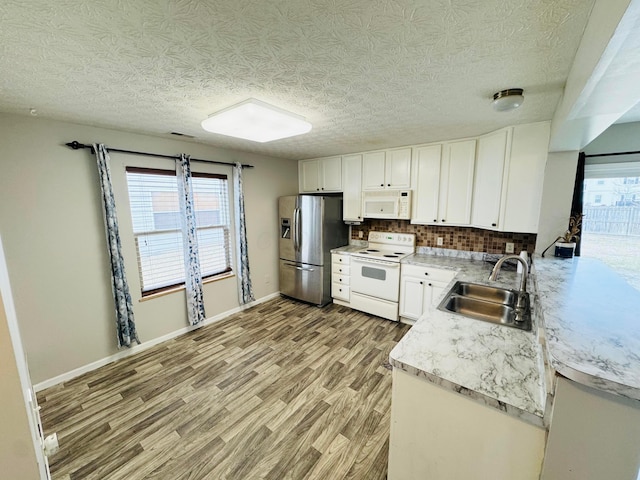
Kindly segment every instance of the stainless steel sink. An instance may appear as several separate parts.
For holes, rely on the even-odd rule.
[[[528,293],[484,285],[465,282],[456,282],[438,307],[439,310],[457,314],[474,319],[529,331],[531,330],[531,314]]]
[[[464,297],[468,297],[507,305],[514,306],[517,300],[517,293],[511,290],[484,285],[465,282],[457,282],[452,290],[456,294]]]

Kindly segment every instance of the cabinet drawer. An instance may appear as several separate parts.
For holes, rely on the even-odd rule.
[[[412,265],[402,265],[402,275],[405,275],[414,277],[427,278],[431,280],[445,282],[449,282],[455,277],[457,273],[456,271],[440,269],[431,267]]]
[[[332,281],[334,284],[349,285],[350,283],[350,277],[345,275],[336,274],[332,274]]]
[[[350,259],[349,255],[339,254],[332,253],[332,263],[337,264],[346,265],[350,265]]]
[[[344,285],[337,283],[332,283],[332,297],[341,300],[349,302],[350,300],[350,286]]]
[[[350,274],[350,265],[346,265],[337,263],[333,263],[332,266],[332,274],[338,274],[342,276],[349,276]]]

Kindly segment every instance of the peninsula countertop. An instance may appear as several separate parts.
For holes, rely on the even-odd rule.
[[[542,313],[549,359],[552,366],[558,373],[572,380],[596,389],[640,401],[640,293],[601,261],[587,258],[562,259],[554,257],[544,258],[536,256],[533,264]]]
[[[534,319],[533,329],[529,332],[484,322],[441,311],[434,305],[418,321],[390,353],[390,363],[395,367],[499,409],[535,425],[544,426],[545,416],[546,394],[544,352],[538,337],[538,329]],[[513,271],[501,271],[497,282],[487,281],[493,265],[482,260],[444,256],[417,254],[404,259],[402,263],[425,265],[445,269],[456,270],[457,276],[444,291],[448,291],[455,281],[459,280],[517,288],[519,276]]]

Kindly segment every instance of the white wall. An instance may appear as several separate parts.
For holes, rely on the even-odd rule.
[[[540,212],[540,218],[536,244],[536,252],[540,253],[567,230],[570,214],[576,174],[578,157],[578,151],[549,153],[545,170],[544,182]]]
[[[277,291],[277,200],[279,196],[297,193],[297,162],[222,149],[194,143],[15,115],[0,115],[0,233],[3,238],[18,317],[33,382],[39,383],[114,354],[117,346],[102,214],[95,161],[89,150],[73,151],[63,144],[73,140],[87,143],[99,142],[119,148],[168,154],[185,152],[199,158],[254,164],[256,168],[244,170],[244,181],[249,255],[255,296],[260,298]],[[134,165],[173,168],[173,161],[112,153],[112,170],[127,273],[132,291],[138,334],[144,343],[187,326],[184,291],[140,302],[139,283],[126,191],[125,165]],[[205,284],[204,293],[206,313],[210,317],[237,307],[236,277]],[[193,165],[196,171],[231,171],[229,167]]]
[[[19,330],[16,320],[11,297],[11,289],[8,281],[2,249],[2,243],[0,240],[0,390],[2,397],[0,412],[0,423],[2,430],[0,437],[0,470],[3,478],[27,480],[37,480],[46,477],[45,458],[37,440],[35,423],[31,425],[29,411],[30,405],[26,404],[25,394],[30,385],[21,347]]]
[[[592,154],[630,151],[640,151],[640,122],[627,123],[612,125],[582,150],[588,155]],[[604,157],[599,157],[587,159],[587,163],[615,163],[633,161],[640,161],[640,154],[628,155]]]

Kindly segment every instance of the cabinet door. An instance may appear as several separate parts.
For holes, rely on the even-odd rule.
[[[386,152],[385,175],[385,186],[388,188],[393,188],[408,189],[411,185],[411,178],[410,174],[411,170],[411,148],[403,148],[405,149],[393,150]]]
[[[320,160],[306,160],[298,162],[299,170],[299,189],[300,193],[309,192],[316,192],[320,191],[320,170],[319,166]]]
[[[476,146],[476,140],[468,140],[445,144],[442,166],[442,172],[440,186],[439,218],[440,224],[469,225],[471,220],[471,209]]]
[[[430,293],[429,304],[433,306],[438,305],[442,298],[445,288],[448,284],[448,282],[443,282],[433,281],[427,284],[430,289]]]
[[[401,279],[401,287],[399,307],[400,311],[400,316],[415,320],[419,319],[422,314],[425,303],[425,282],[419,278],[404,276]]]
[[[341,157],[337,156],[338,157],[332,157],[321,159],[320,164],[320,170],[321,180],[320,187],[321,191],[336,192],[342,192],[342,164]]]
[[[438,223],[438,217],[439,188],[440,178],[440,172],[442,145],[441,144],[415,148],[412,169],[414,182],[414,186],[411,223]]]
[[[471,225],[487,229],[495,229],[500,227],[499,222],[503,177],[509,129],[504,129],[479,138],[476,162]]]
[[[342,158],[343,184],[343,221],[353,221],[358,222],[362,221],[362,155],[347,155]]]
[[[537,233],[539,219],[545,168],[547,159],[550,131],[550,122],[513,126],[511,150],[505,173],[505,180],[501,205],[500,223],[502,231],[528,233]]]
[[[365,153],[363,157],[362,189],[366,190],[377,190],[385,188],[385,152],[374,152],[370,153]]]

